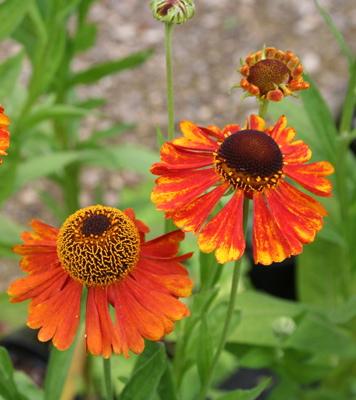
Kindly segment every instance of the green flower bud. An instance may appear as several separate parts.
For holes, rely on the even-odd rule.
[[[154,17],[158,20],[166,23],[179,24],[183,23],[187,21],[193,17],[195,12],[195,6],[192,0],[151,0],[150,6]]]

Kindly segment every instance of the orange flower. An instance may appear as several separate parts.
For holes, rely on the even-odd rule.
[[[146,242],[145,235],[149,230],[147,226],[135,218],[134,210],[128,209],[123,212],[114,208],[97,205],[81,209],[68,218],[59,230],[38,220],[31,221],[33,232],[24,232],[22,236],[24,243],[15,247],[14,251],[22,256],[21,267],[29,275],[12,283],[8,291],[12,302],[19,302],[30,299],[28,326],[35,329],[40,328],[38,335],[40,341],[53,340],[54,346],[61,350],[67,349],[73,341],[79,324],[81,298],[84,286],[88,288],[86,303],[86,342],[88,351],[94,355],[101,355],[107,359],[113,353],[128,355],[129,350],[138,354],[144,350],[144,338],[156,341],[173,330],[175,321],[189,315],[189,309],[177,299],[191,294],[192,283],[181,263],[190,257],[192,253],[177,256],[180,241],[185,237],[182,231],[175,231]],[[114,322],[112,319],[111,306],[115,315]]]
[[[267,265],[273,262],[279,262],[290,256],[301,253],[303,245],[314,240],[316,232],[321,229],[323,216],[327,213],[321,204],[289,183],[286,177],[292,179],[308,190],[320,196],[331,196],[331,184],[325,177],[333,172],[333,166],[327,162],[306,163],[311,157],[311,150],[302,140],[293,140],[296,133],[294,129],[287,126],[287,119],[282,115],[274,126],[265,129],[265,120],[253,114],[248,120],[246,128],[242,130],[236,125],[228,125],[222,130],[214,126],[204,128],[187,121],[180,123],[183,136],[164,144],[161,149],[161,162],[154,164],[151,169],[152,173],[159,176],[152,194],[152,200],[159,210],[166,211],[166,218],[172,218],[177,226],[187,231],[192,231],[200,234],[198,240],[201,251],[208,253],[214,251],[218,262],[223,263],[238,259],[244,253],[245,243],[243,231],[243,197],[253,200],[253,252],[255,262]],[[209,220],[221,197],[232,192],[232,196],[222,209]]]
[[[252,95],[262,99],[274,101],[278,101],[282,100],[284,96],[290,95],[299,90],[303,90],[309,88],[309,83],[304,81],[302,75],[303,71],[303,67],[299,59],[293,52],[289,51],[284,52],[272,47],[268,47],[263,50],[253,53],[246,57],[245,62],[240,69],[241,74],[245,77],[239,82],[241,87]]]
[[[5,155],[7,155],[6,149],[7,150],[9,146],[9,134],[8,127],[10,123],[10,121],[8,117],[4,114],[4,108],[0,106],[0,156]],[[3,161],[0,157],[0,165]]]

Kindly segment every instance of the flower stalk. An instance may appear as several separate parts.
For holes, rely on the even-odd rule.
[[[103,365],[104,377],[106,392],[106,399],[108,400],[112,400],[114,399],[112,382],[111,373],[111,362],[110,358],[105,359],[104,357],[103,359]]]
[[[170,142],[174,137],[174,121],[175,117],[174,108],[174,94],[173,73],[172,50],[172,37],[174,24],[167,22],[165,25],[165,46],[166,68],[166,86],[167,100],[168,122],[168,133],[167,138]]]
[[[233,273],[229,301],[226,314],[223,330],[222,329],[220,340],[208,373],[206,381],[204,386],[202,386],[199,397],[199,400],[205,400],[208,391],[212,381],[214,369],[217,364],[219,360],[226,343],[232,319],[235,307],[238,286],[240,278],[242,256],[235,263]],[[243,207],[243,213],[244,217],[243,224],[243,229],[245,233],[246,231],[248,218],[249,200],[245,196]]]

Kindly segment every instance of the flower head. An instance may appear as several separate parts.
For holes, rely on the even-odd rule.
[[[154,164],[151,169],[152,173],[159,176],[152,194],[152,200],[159,210],[165,211],[167,218],[172,218],[176,225],[186,231],[193,231],[199,235],[198,239],[200,250],[208,253],[214,251],[218,262],[223,263],[238,259],[244,253],[245,243],[243,231],[243,203],[244,197],[253,201],[253,252],[255,262],[267,265],[301,253],[304,244],[312,242],[320,229],[326,212],[321,204],[291,184],[289,180],[295,181],[309,191],[321,196],[331,196],[331,184],[325,177],[333,172],[333,168],[329,162],[306,163],[311,159],[311,150],[302,140],[294,140],[295,130],[287,125],[285,116],[280,117],[274,126],[266,128],[264,119],[252,114],[249,118],[243,130],[237,125],[228,125],[222,130],[214,126],[200,127],[188,121],[180,123],[183,136],[164,144],[161,149],[161,162]],[[220,211],[216,212],[217,205],[224,195],[233,195]]]
[[[130,209],[123,211],[114,208],[97,205],[81,209],[69,217],[59,230],[38,220],[31,221],[33,232],[25,232],[22,236],[24,243],[15,247],[14,251],[22,256],[21,267],[29,275],[12,283],[8,291],[13,303],[31,299],[29,311],[28,326],[39,329],[38,338],[42,341],[53,340],[53,344],[60,350],[65,350],[71,345],[77,330],[79,321],[81,296],[84,286],[88,288],[86,304],[86,341],[88,351],[94,355],[110,356],[112,352],[128,356],[129,350],[140,354],[144,349],[144,339],[159,340],[174,329],[174,321],[181,319],[189,314],[187,307],[177,299],[191,295],[192,283],[181,263],[192,255],[177,256],[180,241],[184,238],[184,233],[176,231],[163,235],[153,240],[145,241],[145,235],[149,230],[147,226],[135,218],[134,212]],[[111,318],[110,305],[114,309],[115,319]]]
[[[193,17],[195,13],[195,6],[193,0],[151,0],[150,4],[153,15],[157,20],[168,23],[177,24],[181,24],[187,21]]]
[[[255,52],[246,57],[245,62],[239,70],[244,77],[240,80],[240,86],[250,94],[259,98],[274,101],[280,101],[284,97],[292,94],[297,91],[309,88],[309,83],[304,81],[302,76],[303,68],[298,58],[293,52],[289,51],[285,52],[272,47],[268,47],[260,51]]]
[[[7,150],[9,146],[9,137],[10,137],[8,129],[10,122],[9,118],[4,114],[4,108],[0,106],[0,156],[7,155],[6,149]],[[0,157],[0,165],[3,161]]]

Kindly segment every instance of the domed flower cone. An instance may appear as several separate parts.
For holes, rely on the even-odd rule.
[[[15,247],[14,251],[22,256],[21,267],[29,275],[12,283],[8,290],[12,302],[19,302],[30,299],[28,326],[39,330],[38,337],[41,342],[52,339],[54,346],[61,350],[67,349],[72,343],[78,328],[80,317],[80,304],[83,288],[88,287],[85,321],[86,325],[85,332],[87,348],[90,353],[108,358],[112,353],[128,355],[130,350],[135,353],[141,353],[144,348],[144,338],[156,341],[173,330],[174,322],[189,315],[188,308],[177,298],[189,296],[193,285],[181,263],[190,257],[192,253],[178,256],[179,244],[184,239],[184,232],[175,231],[146,242],[145,235],[149,230],[145,224],[135,218],[134,212],[130,209],[123,211],[114,208],[97,205],[81,209],[69,217],[59,230],[38,220],[31,221],[33,232],[24,232],[22,236],[24,243]]]
[[[327,213],[322,205],[311,197],[298,189],[291,181],[296,182],[309,191],[320,196],[331,196],[332,184],[324,177],[334,172],[332,165],[327,162],[306,163],[311,159],[311,150],[302,140],[294,140],[295,130],[287,125],[287,119],[282,115],[273,127],[266,128],[264,119],[252,114],[248,119],[244,130],[236,125],[228,125],[222,130],[214,126],[206,127],[199,127],[187,121],[181,123],[182,136],[171,142],[166,142],[161,149],[161,162],[154,164],[151,169],[152,173],[159,176],[151,197],[158,209],[165,212],[167,218],[172,218],[176,225],[184,230],[197,233],[200,250],[208,253],[214,251],[219,264],[239,259],[245,250],[245,240],[243,232],[243,201],[245,197],[253,201],[253,253],[255,262],[267,265],[301,253],[304,245],[313,241],[317,232],[322,228],[323,218]],[[217,205],[224,195],[232,195],[221,210],[216,212]]]

